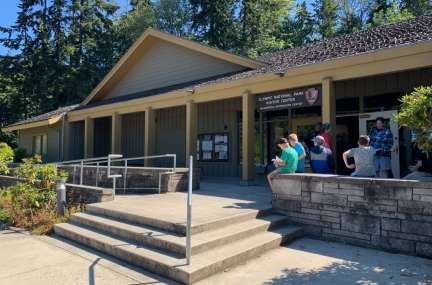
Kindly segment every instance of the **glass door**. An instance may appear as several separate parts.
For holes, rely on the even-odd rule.
[[[317,122],[321,122],[321,117],[308,117],[310,118],[305,118],[293,119],[292,122],[292,129],[291,133],[293,133],[297,134],[299,142],[302,143],[306,138],[308,136],[313,133],[314,133],[314,127]],[[305,163],[305,172],[311,172],[309,156],[308,152],[307,155]]]
[[[384,126],[392,131],[394,140],[394,144],[392,148],[391,155],[391,168],[394,178],[400,178],[400,166],[399,143],[399,133],[398,126],[394,120],[394,114],[398,114],[396,110],[390,110],[392,111],[387,111],[368,113],[359,115],[359,135],[368,135],[371,129],[376,126],[376,117],[383,117],[385,121]]]

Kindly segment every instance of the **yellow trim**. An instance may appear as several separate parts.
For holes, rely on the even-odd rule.
[[[19,125],[15,126],[2,128],[2,132],[6,132],[18,130],[26,129],[44,126],[51,125],[56,123],[61,120],[61,119],[63,115],[62,115],[46,120],[44,120],[36,122]]]
[[[268,64],[244,57],[236,55],[220,50],[171,35],[149,28],[139,38],[129,49],[105,77],[81,104],[82,107],[92,102],[101,100],[113,89],[152,46],[160,39],[174,43],[187,48],[193,50],[221,59],[240,65],[250,68],[255,69],[268,66]]]
[[[116,111],[121,114],[143,111],[147,107],[151,105],[153,109],[158,109],[182,105],[186,105],[186,102],[192,100],[197,103],[241,97],[246,88],[254,94],[294,88],[307,85],[316,85],[321,84],[323,78],[330,77],[334,81],[358,78],[427,67],[431,66],[429,58],[432,58],[432,41],[368,53],[289,69],[285,70],[285,77],[274,76],[273,72],[247,78],[196,88],[194,94],[189,93],[183,90],[132,100],[75,111],[68,113],[68,121],[71,122],[83,120],[87,117],[96,118],[110,115]]]

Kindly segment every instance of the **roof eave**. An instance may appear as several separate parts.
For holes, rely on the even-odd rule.
[[[3,133],[4,132],[7,132],[19,130],[32,128],[50,125],[54,124],[60,121],[63,115],[61,115],[48,119],[42,120],[40,121],[23,124],[7,127],[9,126],[7,126],[1,129]]]

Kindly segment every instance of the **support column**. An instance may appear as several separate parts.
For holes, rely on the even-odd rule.
[[[112,114],[112,122],[111,143],[111,154],[122,154],[122,144],[121,146],[122,140],[122,115],[120,115],[116,112]]]
[[[152,156],[156,154],[156,124],[155,126],[156,120],[156,111],[151,108],[152,107],[147,107],[145,110],[145,122],[144,127],[145,125],[144,136],[144,156]],[[144,166],[147,167],[154,167],[155,163],[154,164],[154,159],[145,159],[144,162]]]
[[[86,117],[85,122],[84,141],[84,158],[93,158],[94,154],[94,119],[90,118],[91,117]]]
[[[334,84],[331,77],[327,77],[322,80],[322,123],[328,123],[331,125],[333,133],[332,139],[333,143],[334,157],[336,162],[337,149],[336,136],[336,106],[335,91]]]
[[[254,151],[254,136],[255,128],[254,124],[255,114],[255,107],[256,103],[254,97],[248,89],[244,94],[242,98],[242,178],[241,185],[256,185],[255,178]]]
[[[193,102],[195,101],[191,100],[186,103],[186,166],[189,167],[190,158],[191,154],[193,158],[193,164],[196,168],[197,164],[197,143],[198,121],[198,105]]]

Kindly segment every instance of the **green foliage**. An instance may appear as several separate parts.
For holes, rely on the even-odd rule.
[[[376,27],[387,24],[390,24],[409,19],[414,18],[414,15],[410,13],[407,9],[401,9],[397,1],[393,0],[388,8],[384,10],[380,10],[374,13],[372,20],[372,23],[367,24],[365,28],[371,28]]]
[[[428,86],[426,87],[421,87],[415,88],[415,91],[410,94],[406,95],[400,100],[402,104],[399,113],[395,117],[397,123],[401,126],[410,128],[415,135],[414,138],[414,142],[423,144],[423,151],[426,152],[432,151],[432,86]]]
[[[315,13],[315,19],[317,27],[317,31],[321,39],[328,39],[333,37],[337,35],[338,19],[339,21],[338,12],[338,7],[335,0],[316,0],[316,2],[312,3]]]
[[[28,154],[26,149],[20,147],[16,149],[14,149],[14,156],[13,161],[18,163],[22,162],[23,159],[31,157]]]
[[[15,176],[26,179],[25,181],[9,187],[1,193],[0,208],[7,212],[5,215],[8,219],[7,223],[13,225],[34,231],[38,234],[47,233],[51,232],[54,223],[67,221],[68,217],[56,218],[56,190],[57,186],[56,179],[67,177],[67,173],[60,171],[59,173],[53,164],[39,165],[41,161],[39,155],[33,158],[23,159],[23,163],[20,168],[14,171]],[[69,205],[69,210],[77,207]]]
[[[5,224],[9,223],[10,218],[10,214],[7,210],[0,207],[0,224]]]
[[[0,142],[0,161],[8,163],[13,161],[14,153],[11,147],[7,144],[3,142]]]

